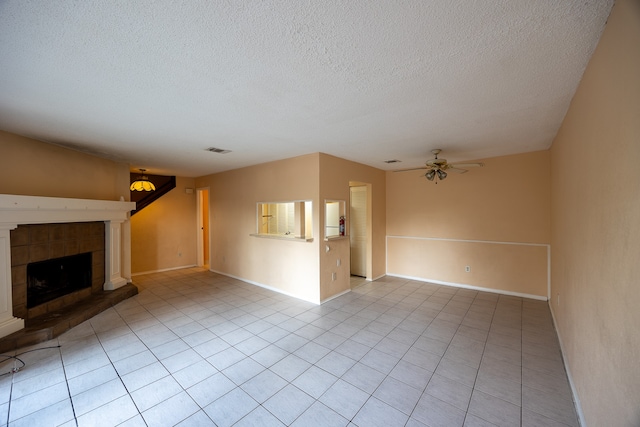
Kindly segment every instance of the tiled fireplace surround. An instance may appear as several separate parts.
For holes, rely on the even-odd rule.
[[[0,194],[0,344],[15,336],[28,330],[30,321],[47,317],[48,312],[53,313],[49,317],[59,316],[63,306],[77,306],[80,301],[87,301],[86,306],[92,311],[105,303],[94,298],[97,294],[101,298],[106,295],[107,302],[114,295],[122,294],[124,289],[135,286],[128,284],[130,276],[130,235],[128,215],[136,207],[134,202],[59,198]],[[29,309],[26,308],[26,267],[27,263],[93,251],[92,286]]]
[[[11,245],[11,264],[13,311],[14,316],[28,320],[60,309],[73,304],[103,290],[105,274],[105,243],[105,222],[78,222],[77,223],[55,224],[20,225],[15,229],[10,231]],[[27,304],[27,267],[29,263],[54,259],[87,252],[92,252],[92,280],[91,287],[82,289],[28,309]]]

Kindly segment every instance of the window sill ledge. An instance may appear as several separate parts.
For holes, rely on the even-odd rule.
[[[339,240],[347,239],[350,237],[348,236],[328,236],[324,238],[324,241],[328,241]]]
[[[293,241],[300,242],[312,242],[313,238],[300,237],[296,237],[291,235],[287,236],[286,235],[264,234],[250,234],[251,237],[255,237],[268,239],[281,240]]]

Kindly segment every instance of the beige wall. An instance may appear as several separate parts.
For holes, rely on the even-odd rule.
[[[568,366],[588,426],[640,426],[640,96],[640,1],[618,0],[615,5],[599,44],[587,68],[551,150],[552,196],[552,308]]]
[[[313,302],[323,301],[350,289],[349,258],[349,239],[324,241],[324,200],[344,200],[348,205],[349,197],[349,183],[355,180],[372,184],[372,217],[375,230],[372,236],[372,273],[378,276],[385,275],[384,257],[385,215],[385,176],[383,171],[321,153],[317,153],[197,178],[195,185],[199,188],[208,187],[210,191],[211,235],[211,269],[292,295]],[[249,235],[256,232],[256,211],[258,202],[283,202],[297,200],[312,200],[313,242],[304,242],[253,237]],[[341,259],[341,265],[337,267],[336,260]],[[335,271],[337,280],[331,279]]]
[[[115,162],[13,134],[0,131],[0,194],[15,194],[37,196],[108,200],[119,200],[122,195],[125,200],[129,201],[129,168],[127,164]]]
[[[370,253],[368,263],[371,272],[368,278],[374,279],[386,274],[385,265],[386,206],[386,194],[385,171],[325,154],[320,154],[320,200],[345,200],[347,208],[347,224],[349,220],[348,210],[350,194],[349,187],[350,183],[369,184],[371,195],[371,220]],[[350,252],[349,239],[327,241],[322,245],[320,262],[321,276],[321,301],[350,289]],[[332,281],[332,272],[337,272],[337,281]],[[320,213],[321,220],[324,225],[324,207]],[[336,260],[341,259],[341,267],[337,266]],[[330,246],[330,252],[326,251],[326,246]]]
[[[212,270],[277,290],[302,299],[315,302],[319,302],[319,251],[320,243],[319,198],[319,154],[312,154],[211,175],[196,179],[196,187],[201,188],[208,187],[210,192],[211,266]],[[296,200],[311,200],[313,204],[313,242],[269,239],[249,236],[257,231],[256,212],[258,202],[283,202]]]
[[[195,188],[195,178],[176,177],[176,187],[131,217],[132,274],[137,274],[147,272],[158,271],[196,265],[197,261],[197,212],[196,207],[197,203],[195,191],[187,195],[185,188]]]
[[[427,181],[422,171],[387,172],[387,274],[483,288],[515,294],[546,298],[548,282],[548,246],[550,242],[550,159],[548,150],[523,154],[484,159],[485,167],[472,169],[464,174],[450,173],[446,180],[438,183]],[[465,272],[465,266],[470,266],[470,272]]]
[[[96,199],[101,200],[119,200],[121,196],[130,201],[129,180],[129,165],[115,162],[61,147],[0,131],[0,163],[0,194],[15,194],[39,196]],[[161,270],[196,264],[196,194],[185,194],[184,187],[194,188],[195,179],[177,178],[177,188],[134,216],[131,221],[132,273]]]

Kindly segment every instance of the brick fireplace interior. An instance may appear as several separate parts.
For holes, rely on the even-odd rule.
[[[25,319],[26,323],[31,319],[59,310],[88,298],[93,294],[102,292],[105,281],[105,224],[102,220],[97,222],[82,222],[54,224],[19,225],[16,229],[11,230],[11,262],[13,309],[13,315]],[[91,286],[77,290],[38,305],[28,308],[27,299],[27,266],[32,263],[91,252]]]

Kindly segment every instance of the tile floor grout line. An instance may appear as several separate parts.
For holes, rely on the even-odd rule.
[[[6,425],[9,425],[10,416],[11,412],[11,405],[13,392],[14,378],[16,373],[20,371],[28,365],[22,360],[18,356],[35,351],[56,348],[61,348],[61,344],[56,346],[51,346],[34,348],[12,356],[4,355],[0,355],[0,357],[5,357],[8,359],[14,359],[14,366],[11,370],[4,374],[1,374],[0,377],[6,375],[11,375],[11,385],[9,394],[9,398],[7,412],[7,421]],[[20,367],[15,367],[15,362],[18,361],[23,365]],[[24,415],[22,418],[31,415],[32,413]],[[61,349],[59,352],[61,360],[62,361]],[[65,383],[66,381],[66,374],[65,376]],[[15,353],[17,350],[12,351]]]
[[[381,386],[387,378],[390,378],[395,379],[392,377],[390,377],[390,373],[392,372],[394,368],[398,366],[399,363],[402,359],[403,356],[407,354],[409,350],[417,340],[417,337],[413,342],[411,346],[404,352],[402,357],[400,357],[392,369],[387,374],[386,373],[384,378],[378,385],[370,394],[369,392],[369,396],[365,401],[361,407],[354,415],[351,420],[347,420],[351,423],[354,423],[354,420],[368,401],[375,397],[374,395],[375,393]],[[380,314],[376,319],[369,322],[369,324],[376,320],[381,316],[392,308],[397,306],[400,303],[396,303],[391,307],[383,313]],[[414,406],[414,407],[409,415],[408,413],[407,421],[407,423],[411,416],[411,414],[419,402],[417,401]],[[386,334],[383,338],[387,338],[390,333],[398,327],[394,325],[394,329],[393,329]],[[427,384],[421,392],[421,395],[426,389]],[[416,309],[417,311],[417,307],[411,311],[411,313],[415,312]],[[374,345],[369,351],[376,349]],[[410,315],[406,315],[403,319],[404,320]],[[425,331],[428,326],[428,324],[426,328],[425,326]],[[361,310],[360,311],[364,310],[366,307]],[[432,321],[428,323],[431,324],[433,320]],[[381,400],[382,402],[387,403]],[[401,411],[403,414],[405,413]],[[366,390],[365,393],[367,393]],[[368,351],[367,354],[369,353]],[[355,362],[358,363],[360,362]]]
[[[172,377],[175,381],[173,374],[157,356],[153,351],[136,332],[137,331],[132,330],[128,322],[118,313],[120,317],[124,322],[132,333],[136,336],[149,352],[153,355],[157,362],[161,364],[165,368],[169,374],[168,376]],[[164,323],[164,321],[148,310],[145,306],[141,304],[141,307],[148,313],[152,316],[161,324],[173,333],[173,330]],[[188,314],[185,313],[179,308],[167,301],[164,297],[157,295],[160,298],[166,303],[172,306],[174,310],[175,310],[188,317],[191,318]],[[113,362],[111,362],[118,376],[126,390],[129,395],[131,395],[126,385],[122,380]],[[192,321],[197,323],[203,326],[204,330],[207,330],[213,334],[217,338],[223,339],[222,338],[205,326],[200,324],[197,320],[192,319]],[[132,398],[134,405],[138,411],[138,413],[141,417],[145,423],[145,425],[148,425],[138,406]],[[186,345],[192,350],[192,346],[182,339],[185,337],[183,337],[176,335],[178,340],[182,341]],[[218,372],[230,381],[231,381],[224,373],[216,368]],[[180,384],[182,391],[186,393],[190,396],[187,390]],[[159,402],[147,409],[148,410],[163,403]],[[200,410],[205,410],[202,406],[194,401]],[[182,293],[181,295],[190,299],[188,300],[193,300]],[[105,349],[105,352],[111,361],[111,359]],[[232,321],[232,320],[224,318],[227,321]],[[225,393],[225,395],[232,391],[231,389],[229,392]],[[186,419],[179,421],[182,422],[186,420]],[[240,386],[235,387],[240,389]],[[148,329],[144,328],[140,330]],[[204,357],[203,360],[207,360]],[[234,347],[233,345],[229,348]],[[153,327],[152,325],[148,327]],[[211,338],[214,339],[216,338]],[[235,362],[238,363],[240,362]]]
[[[73,400],[70,389],[69,384],[69,379],[68,379],[64,361],[62,355],[62,345],[59,345],[59,353],[62,369],[64,374],[65,382],[65,383],[69,397],[72,412],[76,427],[78,427],[78,421]]]
[[[148,346],[136,332],[131,329],[127,321],[124,318],[123,320],[127,325],[132,332],[155,358],[157,362],[161,364],[169,373],[170,377],[175,380],[173,374],[158,357],[153,351],[153,349]],[[165,325],[164,321],[159,318],[154,314],[149,311],[146,307],[142,306],[145,310],[159,322],[169,330],[174,333],[172,329],[166,325]],[[163,301],[173,307],[173,309],[190,318],[192,318],[177,307],[169,302],[163,297],[159,296]],[[138,406],[133,398],[132,400],[135,406],[146,425],[148,425]],[[183,337],[176,335],[178,340],[182,341],[187,346],[192,349],[192,346],[182,339]],[[146,409],[148,410],[162,404],[162,402],[160,402]],[[214,333],[207,328],[203,325],[201,325],[204,329],[208,330],[213,333],[215,337],[219,338],[217,334]],[[186,393],[190,396],[187,390],[180,384],[182,391]],[[201,405],[194,401],[200,410],[205,410]],[[123,384],[128,391],[128,389],[123,381]],[[192,319],[193,322],[200,323],[193,319]],[[180,421],[181,422],[186,421],[186,418]],[[219,369],[218,372],[224,375]],[[141,330],[147,329],[146,327]],[[193,300],[190,297],[189,300]],[[177,395],[177,394],[173,395],[172,397]],[[183,293],[182,295],[186,297]],[[205,360],[207,358],[202,358]],[[131,392],[127,393],[131,394]]]
[[[377,391],[387,378],[390,378],[390,374],[393,369],[393,367],[389,372],[388,374],[385,374],[385,378],[378,385],[370,394],[369,396],[358,412],[354,415],[353,419],[352,419],[348,421],[353,422],[353,420],[371,398],[375,397],[374,395],[376,391]],[[407,423],[411,416],[411,415],[415,409],[415,408],[418,404],[419,400],[419,398],[414,405],[411,411],[407,416]],[[395,304],[384,312],[379,315],[378,318],[388,311],[400,304],[398,301],[396,304]],[[421,395],[425,393],[424,392],[429,382],[426,383],[424,388],[421,391]],[[394,326],[394,329],[393,329],[384,336],[385,338],[398,326]],[[433,322],[434,318],[428,323],[430,324],[426,326],[423,331],[427,329],[429,325]],[[400,357],[398,361],[394,366],[394,369],[402,359],[402,357]],[[408,352],[411,347],[411,346],[403,353],[403,357]],[[411,311],[411,313],[415,312],[418,308],[420,306],[418,306]],[[417,337],[412,344],[413,347],[413,345],[417,341]],[[390,292],[386,294],[383,296],[387,296],[392,293]],[[403,319],[404,320],[410,315],[406,315]],[[442,311],[442,308],[438,313],[439,315]],[[375,346],[371,348],[374,350]],[[403,414],[405,414],[404,411]]]
[[[475,390],[475,386],[480,369],[481,361],[479,365],[474,379],[474,383],[471,387],[472,392],[467,405],[464,416],[463,421],[463,425],[469,413],[468,411],[473,395],[473,391]],[[462,321],[456,329],[456,332],[454,333],[452,338],[439,361],[436,367],[436,371],[437,368],[445,357],[446,352],[449,348],[453,339],[462,325]],[[483,344],[483,348],[482,355],[484,355],[484,353],[488,339],[488,335],[490,331],[490,326],[493,320],[499,299],[499,297],[496,301],[496,306],[493,310],[491,321],[489,325],[489,330],[487,334],[487,337]],[[473,302],[469,307],[465,313],[465,318],[468,313],[470,308]],[[475,295],[474,300],[476,300],[478,294]],[[429,382],[431,382],[431,378]],[[435,369],[434,374],[435,376]],[[436,398],[438,397],[433,396]],[[426,386],[425,389],[426,392]],[[481,359],[482,361],[482,356]],[[428,383],[427,386],[428,388]]]
[[[11,406],[13,391],[13,385],[14,383],[13,378],[14,376],[12,372],[11,375],[11,384],[10,388],[8,406],[7,411],[6,424],[4,425],[8,426],[9,425],[11,410]]]
[[[217,313],[217,315],[224,317],[226,322],[227,321],[232,323],[239,327],[235,330],[240,329],[244,329],[244,327],[237,324],[231,319],[228,318],[223,315],[226,312],[235,309],[239,309],[245,313],[246,314],[250,314],[250,313],[243,310],[238,306],[235,306],[231,304],[234,308],[229,310],[227,310],[221,313]],[[190,318],[191,318],[189,315],[183,312],[180,309],[169,302],[163,297],[158,295],[158,297],[162,299],[165,302],[170,305],[177,311]],[[215,337],[223,340],[224,342],[224,339],[214,332],[210,330],[210,328],[205,326],[201,324],[196,320],[192,319],[194,322],[198,323],[205,329],[212,333]],[[142,307],[154,317],[164,326],[171,330],[171,328],[170,328],[164,324],[164,321],[160,319],[152,313],[147,310],[146,307]],[[161,360],[157,359],[157,355],[156,357],[152,349],[148,347],[145,342],[141,340],[145,346],[154,356],[158,361],[160,363],[166,368],[162,362]],[[216,369],[217,371],[226,378],[230,381],[235,384],[225,373],[220,370]],[[193,347],[190,345],[182,339],[183,337],[178,336],[178,340],[179,339],[185,343],[189,348]],[[198,406],[200,410],[204,410],[204,409],[201,405],[196,402],[195,402],[197,406]],[[229,390],[228,392],[221,396],[219,397],[221,398],[226,395],[232,392],[234,390]],[[235,348],[235,345],[239,344],[238,342],[237,344],[233,345],[227,342],[230,346],[229,348]],[[256,401],[258,405],[263,407],[264,409],[268,411],[268,409],[264,408],[262,404]],[[228,368],[238,363],[240,363],[240,361],[238,361],[227,367]],[[183,391],[189,395],[188,391],[186,389],[182,388]],[[235,389],[240,388],[241,388],[241,385],[236,385]],[[187,296],[183,294],[180,295],[182,295],[193,301],[192,299]],[[173,378],[173,374],[169,371],[169,375]],[[250,356],[245,354],[246,358],[250,358]],[[278,313],[286,309],[283,309],[275,312],[279,312]],[[245,416],[241,418],[241,419],[249,415],[250,414],[246,414]],[[154,407],[160,404],[162,403],[157,403],[159,404],[154,405]],[[294,333],[296,331],[292,332],[287,331],[290,333]],[[251,395],[250,397],[255,401]],[[135,331],[131,331],[134,333],[135,335]],[[252,335],[258,336],[256,335],[252,333]],[[202,359],[206,360],[206,357]],[[275,413],[271,415],[275,416]],[[239,420],[235,422],[239,422],[241,420]],[[140,411],[138,412],[142,415]],[[278,325],[274,325],[272,326],[276,326]],[[265,370],[267,369],[269,368],[265,368]],[[183,419],[181,422],[184,421]],[[138,336],[137,333],[136,336]],[[287,316],[290,317],[292,316]],[[289,353],[292,354],[294,353]],[[137,404],[136,407],[137,409]]]
[[[131,392],[127,387],[107,350],[106,349],[98,333],[95,329],[93,324],[90,322],[91,327],[101,347],[109,361],[117,376],[119,381],[123,386],[128,395],[145,425],[148,426],[148,424],[144,418],[138,406],[133,398],[131,398]],[[131,328],[129,324],[122,317],[118,311],[114,309],[114,311],[122,321],[126,324],[128,329],[138,338],[147,349],[147,350],[151,351],[146,344],[137,335]],[[109,403],[113,402],[114,401],[107,402],[102,405],[103,406]],[[129,419],[135,418],[135,415]],[[122,422],[128,421],[127,419]],[[117,398],[113,400],[117,400]],[[77,418],[76,423],[77,425]]]
[[[347,419],[348,422],[353,423],[353,421],[357,415],[362,409],[370,399],[374,397],[375,389],[373,392],[369,393],[363,390],[363,392],[364,392],[370,395],[369,396],[365,402],[362,405],[359,410],[355,413],[351,419]],[[306,394],[317,402],[319,402],[324,405],[319,399],[320,398],[316,399],[305,391],[300,389],[292,382],[296,380],[294,379],[290,382],[285,379],[284,380],[288,382],[288,384],[293,386],[300,390],[300,391]],[[314,363],[308,368],[303,372],[299,374],[296,378],[300,377],[312,367],[317,367],[317,368],[322,370],[327,373],[333,375],[332,373],[327,371],[320,367],[319,367]],[[398,305],[400,303],[396,303],[391,307],[384,312],[380,313],[378,317],[377,318],[372,320],[368,323],[366,324],[368,325],[376,320],[385,313],[385,312]],[[349,318],[345,319],[345,321],[352,317],[356,316],[358,313],[364,310],[369,306],[374,304],[374,302],[373,302],[368,305],[357,312],[352,314]],[[262,403],[256,402],[260,406],[277,418],[278,418],[275,413],[274,415],[268,408],[264,407]],[[385,378],[381,381],[380,385],[377,386],[376,389],[377,390],[385,379],[389,378],[390,376],[389,374],[385,374]],[[297,416],[292,422],[293,423],[305,413],[303,412]],[[296,331],[302,328],[303,327],[301,327],[289,333],[295,334],[295,331]],[[391,332],[390,330],[383,338],[387,337]],[[371,350],[375,349],[375,346],[370,348],[369,352],[366,353],[368,354]],[[400,358],[394,367],[397,366],[397,365],[402,358]],[[243,418],[247,417],[250,414],[246,414]],[[342,379],[342,375],[341,377],[338,377],[338,380]],[[362,330],[366,327],[364,326],[360,329]],[[403,318],[404,321],[408,315]],[[408,350],[403,353],[405,354],[409,351]],[[326,393],[326,391],[320,396],[320,397]],[[297,314],[299,315],[304,313],[304,312]],[[309,342],[313,342],[313,340],[309,340]],[[330,352],[334,350],[328,349]],[[289,354],[293,354],[296,352],[292,352]],[[344,381],[350,384],[348,381],[342,380]],[[305,323],[310,324],[312,323],[305,322]],[[357,360],[356,363],[360,363]],[[357,386],[353,386],[355,387],[359,389]],[[415,309],[411,312],[415,311]],[[397,326],[393,328],[395,329]],[[305,312],[308,311],[307,309]],[[237,386],[240,387],[241,389],[241,386]],[[240,420],[236,421],[239,422]],[[279,311],[280,312],[284,310]],[[296,317],[291,317],[294,318]]]
[[[6,426],[8,426],[10,418],[11,410],[11,404],[12,400],[14,379],[14,375],[18,368],[15,367],[15,363],[18,359],[16,354],[16,350],[13,350],[14,356],[2,355],[8,359],[6,360],[13,359],[13,363],[14,367],[6,373],[1,375],[2,376],[7,375],[11,375],[11,380],[10,385],[8,405],[7,411]],[[23,366],[24,368],[24,361]]]
[[[473,394],[473,390],[475,389],[475,385],[477,381],[477,378],[479,373],[482,360],[482,356],[479,364],[478,369],[475,377],[473,386],[471,387],[472,391],[470,396],[469,398],[469,402],[465,411],[464,417],[462,421],[463,421],[463,426],[466,421],[466,419],[468,415],[468,409],[470,405]],[[487,337],[485,340],[483,344],[483,348],[482,355],[484,355],[485,347],[486,349],[486,344],[488,340],[488,336],[489,332],[487,333]],[[465,314],[465,318],[468,313],[471,306],[470,304],[469,308]],[[492,315],[492,320],[495,313],[495,308]],[[443,355],[439,363],[441,362],[444,357],[444,353]],[[456,334],[459,329],[462,322],[457,329]],[[474,296],[474,300],[475,302],[475,298]],[[455,333],[454,336],[455,338]],[[453,342],[453,337],[452,340]],[[448,349],[449,345],[447,348]],[[446,349],[445,352],[446,354]],[[434,373],[435,375],[435,370]]]
[[[430,383],[433,376],[434,374],[435,376],[435,371],[441,360],[444,355],[443,353],[443,355],[438,362],[438,363],[434,369],[434,370],[429,380],[422,389],[421,391],[420,389],[421,397],[425,393],[429,383]],[[410,413],[406,415],[408,416],[407,420],[407,424],[411,418],[411,416],[415,410],[415,409],[418,405],[420,400],[420,397],[413,406]],[[429,326],[430,326],[437,317],[437,316],[430,321],[428,325],[423,329],[423,334]],[[403,356],[407,354],[410,348],[412,348],[415,343],[418,339],[417,337],[407,351],[406,350]],[[383,380],[373,393],[372,392],[368,400],[367,401],[372,397],[374,397],[373,395],[384,381],[384,380]],[[413,313],[421,306],[417,306],[419,307],[414,308],[411,313]],[[438,312],[438,316],[440,314],[446,305],[445,303],[445,306]],[[434,293],[432,295],[436,293],[441,287],[438,287]],[[388,373],[387,376],[386,375],[385,380],[391,376]],[[398,362],[398,364],[401,359],[402,361],[402,357],[401,357]],[[466,313],[465,311],[465,315],[468,311],[468,308]],[[448,300],[451,301],[451,298]],[[405,318],[406,319],[408,316],[405,317]],[[396,363],[396,365],[394,367],[398,365]],[[420,334],[421,336],[422,334],[422,333]],[[458,327],[456,330],[457,331]],[[409,363],[411,362],[406,362]]]

